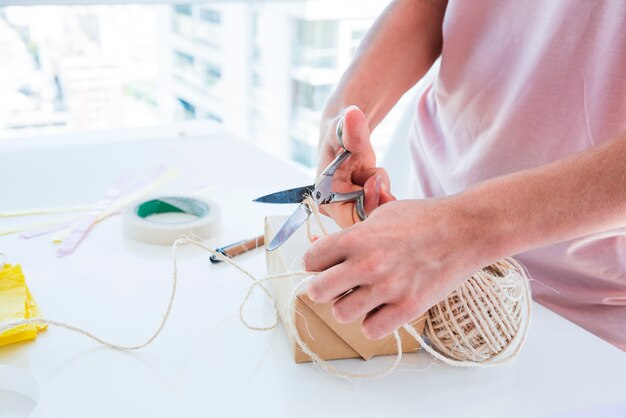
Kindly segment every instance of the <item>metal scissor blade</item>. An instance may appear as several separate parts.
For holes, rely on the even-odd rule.
[[[307,205],[301,204],[298,208],[287,220],[269,244],[267,250],[272,251],[280,247],[307,219],[310,215],[311,211]]]
[[[312,194],[315,187],[315,184],[310,186],[305,186],[281,191],[269,194],[258,198],[253,200],[254,202],[271,203],[301,203],[304,199],[306,195]]]

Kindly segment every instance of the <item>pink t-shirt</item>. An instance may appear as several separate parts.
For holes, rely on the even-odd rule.
[[[419,99],[410,143],[415,172],[413,177],[415,198],[454,194],[482,180],[549,163],[613,138],[626,130],[626,3],[621,0],[590,1],[586,0],[513,1],[493,0],[449,0],[443,27],[444,38],[440,69],[434,69],[428,74]],[[537,281],[531,283],[537,301],[626,351],[626,227],[531,251],[517,256]]]

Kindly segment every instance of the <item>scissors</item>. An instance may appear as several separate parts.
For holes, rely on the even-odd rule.
[[[364,189],[346,193],[339,193],[331,191],[333,175],[338,168],[352,153],[344,148],[344,151],[335,158],[324,170],[320,175],[316,183],[312,185],[294,188],[277,192],[260,197],[254,200],[255,202],[272,203],[300,203],[300,205],[296,210],[286,221],[276,235],[269,244],[267,248],[270,251],[277,249],[292,236],[295,231],[306,221],[311,214],[311,209],[306,205],[302,203],[306,196],[310,195],[318,205],[333,203],[354,201],[357,213],[361,220],[365,220],[366,216],[363,205],[364,197]],[[343,148],[341,137],[342,131],[342,122],[337,127],[337,132],[340,144]]]

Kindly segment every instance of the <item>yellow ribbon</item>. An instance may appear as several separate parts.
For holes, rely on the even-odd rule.
[[[35,317],[40,317],[41,313],[35,301],[26,284],[25,277],[19,264],[15,265],[5,264],[0,270],[0,323],[7,321],[21,319],[29,319]],[[44,324],[24,324],[6,330],[0,333],[0,346],[6,345],[21,341],[35,339],[38,333],[48,327]]]

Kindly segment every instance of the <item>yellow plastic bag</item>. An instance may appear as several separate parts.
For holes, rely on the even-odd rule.
[[[25,282],[25,277],[19,264],[13,266],[9,264],[5,264],[0,271],[0,323],[12,320],[21,319],[27,319],[41,316],[41,313]],[[0,334],[0,346],[22,341],[36,338],[38,333],[47,327],[43,324],[30,324],[26,325],[22,325],[6,330]]]

